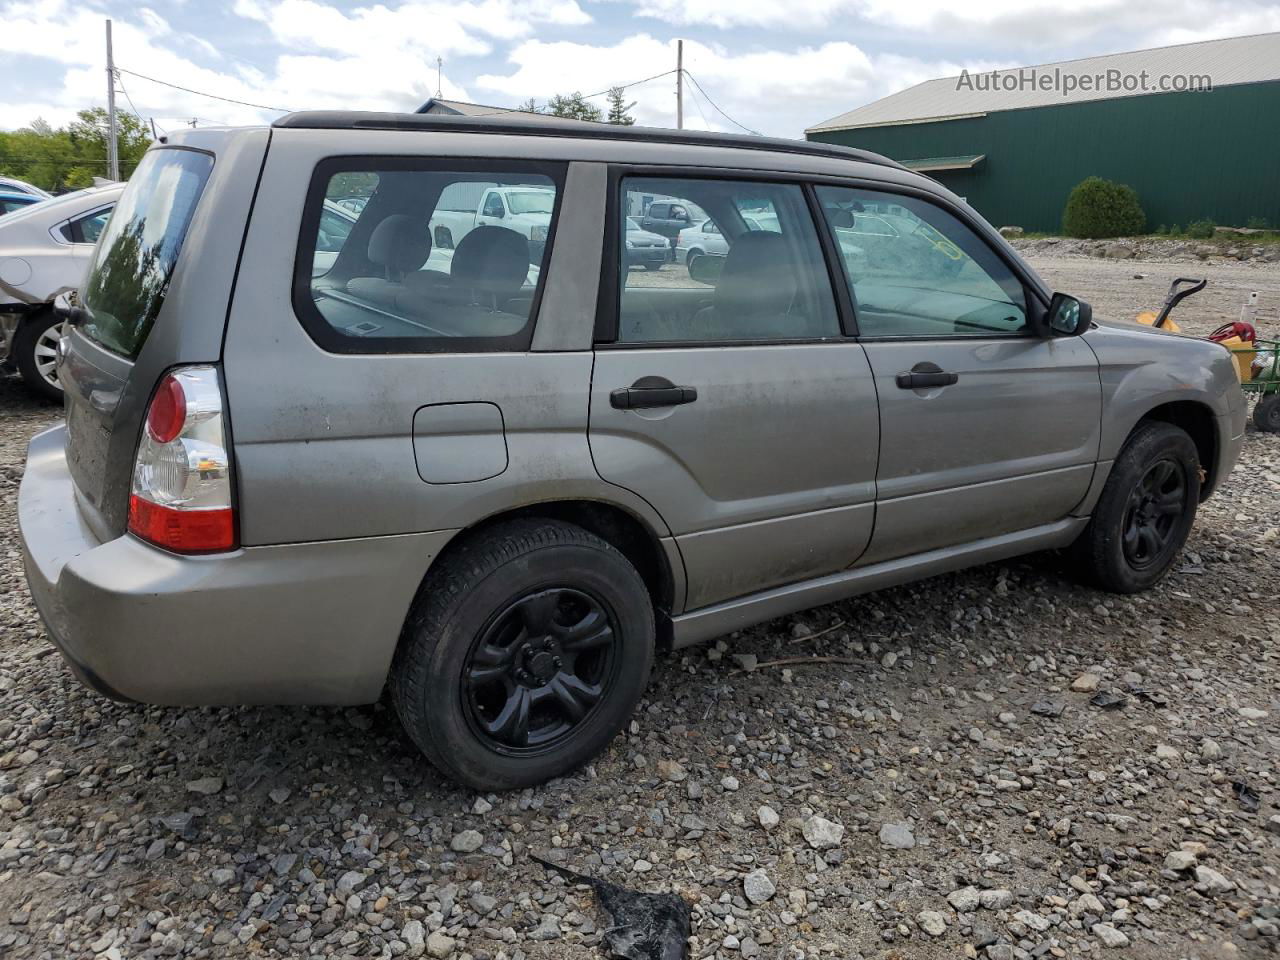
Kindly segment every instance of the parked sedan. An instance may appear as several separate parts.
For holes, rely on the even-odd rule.
[[[722,234],[719,226],[714,220],[706,219],[683,230],[677,235],[674,253],[676,262],[683,263],[688,266],[701,256],[723,257],[727,255],[729,246]],[[742,216],[749,231],[764,231],[779,232],[778,216],[769,213]]]
[[[626,219],[626,229],[624,241],[627,267],[640,266],[652,271],[660,270],[669,259],[669,244],[667,238],[643,229],[637,222],[638,218],[630,217]]]
[[[36,392],[51,400],[60,401],[62,394],[56,366],[56,348],[63,331],[62,320],[52,307],[58,295],[78,288],[85,274],[92,249],[125,185],[118,183],[90,188],[32,204],[0,219],[0,364],[16,366],[25,381]]]
[[[14,212],[34,204],[41,202],[42,198],[33,194],[14,192],[0,189],[0,216]]]
[[[34,185],[19,179],[8,177],[0,177],[0,192],[24,194],[33,196],[39,199],[48,199],[53,195]]]

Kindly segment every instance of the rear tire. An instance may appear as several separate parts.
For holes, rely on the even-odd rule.
[[[612,545],[576,526],[556,521],[518,520],[495,527],[451,551],[427,579],[408,618],[391,671],[390,684],[394,705],[409,736],[435,766],[454,780],[479,790],[503,790],[533,785],[574,770],[600,752],[629,719],[648,682],[654,651],[654,615],[648,591],[636,570]]]
[[[1257,429],[1264,432],[1280,433],[1280,393],[1261,398],[1256,404],[1253,415],[1254,422]]]
[[[42,398],[52,402],[62,403],[63,391],[58,381],[56,362],[57,345],[63,331],[63,322],[53,310],[46,310],[27,319],[18,329],[13,346],[16,365],[24,381],[31,390]]]
[[[648,262],[643,265],[647,271],[660,271],[665,264],[650,263]]]
[[[1088,526],[1072,548],[1079,573],[1095,585],[1112,592],[1127,594],[1148,590],[1167,573],[1183,547],[1193,525],[1200,496],[1200,467],[1197,447],[1185,431],[1168,423],[1148,421],[1137,426],[1114,464]]]

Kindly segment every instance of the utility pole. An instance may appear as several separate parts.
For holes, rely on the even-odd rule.
[[[676,88],[677,110],[677,129],[683,129],[683,40],[677,40],[677,75]]]
[[[107,146],[108,178],[117,182],[120,178],[118,150],[118,132],[114,89],[116,76],[113,58],[112,41],[112,20],[106,19],[106,46],[108,89],[108,129]]]
[[[442,98],[442,57],[438,56],[437,59],[437,83],[436,98]]]

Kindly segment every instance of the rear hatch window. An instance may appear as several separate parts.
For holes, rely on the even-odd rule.
[[[149,150],[139,164],[100,238],[80,298],[87,314],[80,330],[105,348],[131,359],[137,358],[158,313],[191,219],[214,163],[212,155],[180,147]]]

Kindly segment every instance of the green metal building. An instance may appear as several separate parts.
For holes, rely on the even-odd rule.
[[[1150,229],[1207,218],[1222,226],[1264,225],[1280,229],[1280,33],[1271,33],[928,81],[807,129],[807,139],[857,146],[879,152],[933,177],[966,199],[994,225],[1018,225],[1029,231],[1058,232],[1069,191],[1091,174],[1131,185],[1137,192]]]

